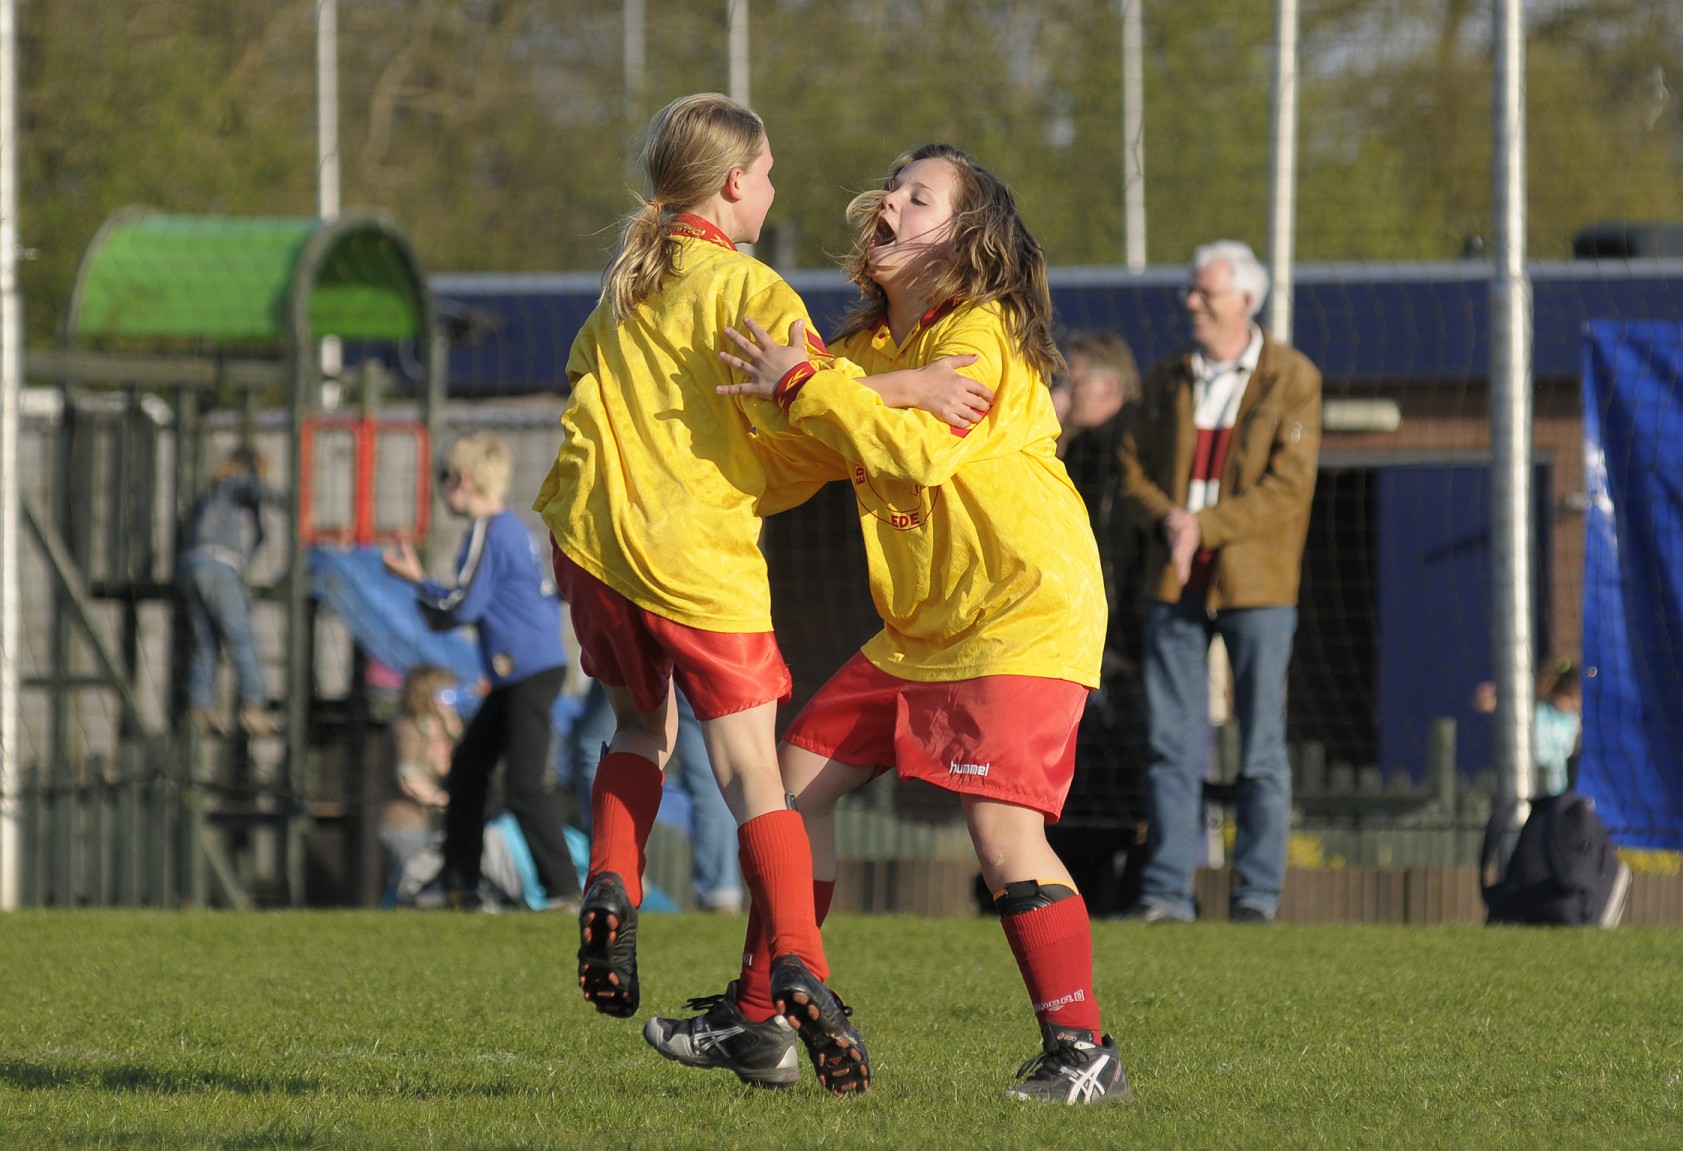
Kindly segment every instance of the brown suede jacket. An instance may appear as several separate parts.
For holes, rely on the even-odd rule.
[[[1296,604],[1321,437],[1321,375],[1302,353],[1265,335],[1260,358],[1245,391],[1222,470],[1217,504],[1197,513],[1204,547],[1216,553],[1206,600],[1207,610]],[[1189,353],[1167,358],[1153,367],[1146,380],[1140,415],[1119,449],[1124,507],[1149,537],[1144,584],[1145,594],[1163,602],[1178,602],[1182,590],[1158,524],[1171,508],[1186,506],[1194,444],[1192,381]]]

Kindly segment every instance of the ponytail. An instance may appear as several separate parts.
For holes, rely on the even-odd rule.
[[[637,211],[622,220],[617,250],[604,276],[601,302],[611,308],[616,323],[623,322],[637,306],[659,290],[667,274],[675,272],[681,245],[667,234],[671,217],[703,203],[721,188],[733,169],[749,167],[766,147],[765,128],[759,116],[743,105],[715,92],[677,98],[655,114],[648,127],[640,158],[650,192]]]
[[[637,306],[658,290],[667,274],[675,270],[679,246],[667,233],[667,224],[671,214],[659,199],[648,199],[636,211],[623,219],[616,254],[604,276],[601,302],[610,307],[616,323],[623,322]]]

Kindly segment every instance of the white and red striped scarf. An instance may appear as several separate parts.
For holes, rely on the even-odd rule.
[[[1245,390],[1259,358],[1263,342],[1261,331],[1253,324],[1250,343],[1237,359],[1212,364],[1197,350],[1191,356],[1195,440],[1186,508],[1194,513],[1216,505],[1220,496],[1220,476]],[[1200,595],[1207,589],[1214,552],[1204,549],[1196,555],[1186,590]]]

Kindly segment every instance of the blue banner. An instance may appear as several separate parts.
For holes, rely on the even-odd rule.
[[[1584,379],[1584,423],[1588,496],[1584,614],[1583,730],[1578,789],[1593,797],[1617,844],[1637,848],[1683,851],[1683,325],[1666,322],[1593,321],[1587,326]]]

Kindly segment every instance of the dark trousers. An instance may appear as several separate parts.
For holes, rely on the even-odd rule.
[[[564,815],[557,795],[549,786],[553,707],[565,677],[565,668],[554,668],[490,691],[469,723],[452,756],[445,821],[444,872],[446,883],[469,894],[479,887],[489,780],[499,761],[504,762],[503,805],[515,817],[528,844],[539,879],[551,900],[579,894],[580,886],[564,837]]]

